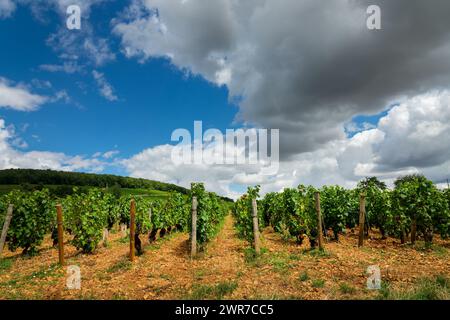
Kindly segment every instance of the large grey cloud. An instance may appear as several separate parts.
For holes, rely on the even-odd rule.
[[[354,187],[358,181],[367,176],[377,176],[391,186],[396,178],[402,175],[421,172],[434,181],[446,185],[446,179],[450,178],[450,110],[449,106],[450,90],[442,90],[415,96],[392,108],[379,121],[376,128],[364,130],[349,138],[333,141],[314,151],[300,153],[281,163],[279,172],[273,175],[264,175],[258,167],[235,165],[175,165],[170,158],[173,146],[166,145],[150,148],[122,162],[130,175],[172,182],[188,187],[191,181],[204,181],[209,189],[236,198],[240,194],[230,187],[236,185],[250,185],[261,184],[263,193],[270,191],[278,191],[286,187],[294,187],[301,183],[320,187],[326,184],[337,184],[347,187]]]
[[[217,85],[227,85],[231,98],[239,97],[239,112],[237,119],[249,125],[280,129],[283,158],[279,174],[266,176],[242,166],[200,166],[196,168],[174,165],[170,160],[171,145],[155,146],[120,162],[131,175],[179,183],[188,186],[192,180],[204,180],[213,190],[237,197],[233,185],[262,184],[264,192],[302,183],[318,185],[335,183],[351,187],[364,176],[375,175],[390,183],[401,174],[422,172],[437,182],[445,182],[450,174],[450,98],[450,2],[446,0],[283,0],[220,0],[212,1],[190,0],[134,0],[128,10],[112,21],[113,32],[118,35],[125,55],[143,61],[157,57],[166,57],[177,67],[188,73],[198,74]],[[78,62],[78,53],[63,49],[70,47],[83,48],[82,57],[93,59],[89,65],[97,67],[115,59],[115,53],[110,51],[109,40],[96,37],[94,28],[88,25],[86,31],[74,38],[62,31],[49,38],[49,42],[64,62]],[[102,166],[95,161],[52,153],[20,152],[14,148],[6,130],[0,130],[1,167],[26,167],[40,156],[39,166],[65,167],[69,170]],[[377,3],[382,9],[382,31],[371,31],[366,28],[366,7]],[[395,104],[376,125],[348,124],[354,115],[376,113]],[[344,126],[364,129],[348,139],[344,132]],[[48,3],[62,10],[69,0],[55,0]],[[85,1],[87,10],[103,1]]]
[[[135,2],[127,18],[116,25],[115,32],[121,36],[124,50],[128,56],[138,56],[143,59],[164,56],[169,58],[178,67],[203,76],[210,81],[227,85],[231,96],[242,97],[238,119],[257,126],[281,129],[281,151],[286,156],[313,150],[336,138],[344,138],[343,123],[355,115],[377,113],[392,103],[434,88],[448,88],[450,81],[450,2],[443,0],[424,1],[420,0],[340,0],[320,1],[310,0],[260,1],[220,0],[216,1],[178,0],[147,0]],[[378,4],[382,11],[382,30],[372,31],[366,28],[367,6]]]

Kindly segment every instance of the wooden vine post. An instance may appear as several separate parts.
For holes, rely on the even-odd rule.
[[[0,239],[0,256],[1,256],[4,246],[6,239],[7,234],[12,217],[13,211],[13,206],[11,203],[8,207],[7,212]]]
[[[315,192],[315,203],[317,215],[318,227],[318,235],[319,249],[322,250],[324,249],[323,238],[322,222],[321,213],[320,198],[320,194],[319,192]]]
[[[133,199],[131,200],[130,209],[130,251],[129,258],[131,262],[133,262],[135,258],[135,221],[136,207],[135,200]]]
[[[364,229],[365,223],[366,205],[365,207],[366,198],[365,194],[361,194],[360,197],[360,206],[359,225],[359,234],[358,247],[362,247],[364,243]]]
[[[62,208],[61,204],[57,204],[56,206],[57,214],[57,227],[58,245],[59,259],[59,263],[62,267],[65,263],[64,256],[64,249],[63,228],[63,219]]]
[[[108,228],[104,228],[103,231],[102,238],[103,246],[107,247],[108,245],[109,232]]]
[[[259,227],[257,211],[257,203],[256,199],[252,199],[252,211],[253,223],[254,243],[254,248],[257,255],[261,254],[260,253],[260,242]]]
[[[191,238],[191,258],[195,257],[197,253],[197,205],[198,205],[197,201],[197,197],[193,196],[192,199],[192,215]]]
[[[127,225],[122,223],[120,225],[120,229],[121,235],[124,239],[125,238],[127,234],[126,235],[127,231],[126,233],[127,229]]]
[[[411,243],[414,244],[415,244],[416,240],[417,228],[417,220],[415,216],[412,220],[411,225]]]

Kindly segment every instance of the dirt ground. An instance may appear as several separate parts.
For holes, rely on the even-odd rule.
[[[6,250],[0,263],[0,299],[372,299],[379,295],[378,290],[366,290],[367,266],[379,265],[383,284],[388,283],[392,288],[413,286],[418,279],[439,275],[450,276],[450,241],[436,240],[432,248],[426,248],[420,240],[416,245],[402,245],[394,239],[380,240],[378,235],[372,235],[373,239],[367,240],[362,248],[357,247],[357,234],[350,231],[337,242],[327,241],[325,252],[307,250],[307,243],[300,247],[293,242],[283,240],[280,235],[267,228],[262,234],[263,254],[255,259],[249,244],[237,238],[233,226],[232,216],[228,216],[218,237],[207,246],[206,250],[192,261],[189,256],[189,238],[187,233],[174,232],[150,244],[142,237],[146,251],[132,263],[128,262],[129,243],[119,232],[111,234],[108,246],[99,248],[93,255],[82,254],[69,244],[65,246],[66,264],[80,266],[82,278],[81,290],[69,290],[66,286],[67,269],[58,266],[58,253],[47,237],[37,257],[26,257]]]

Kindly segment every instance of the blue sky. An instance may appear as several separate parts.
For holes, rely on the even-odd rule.
[[[61,18],[52,11],[45,12],[45,22],[37,20],[28,7],[19,6],[13,18],[0,20],[0,41],[3,45],[0,51],[0,75],[12,81],[30,85],[34,82],[51,82],[51,88],[33,86],[33,94],[50,95],[63,90],[71,97],[69,101],[60,100],[42,105],[37,112],[21,112],[11,109],[0,109],[0,116],[9,124],[15,124],[17,133],[29,144],[24,150],[42,150],[62,152],[71,155],[91,155],[112,150],[120,151],[119,157],[127,158],[149,147],[169,143],[172,131],[177,128],[186,128],[192,130],[194,120],[201,119],[205,128],[217,128],[221,130],[234,127],[233,120],[238,107],[228,102],[228,91],[226,86],[217,86],[199,76],[189,75],[172,66],[166,58],[156,58],[141,64],[138,60],[125,58],[119,51],[120,43],[117,37],[109,36],[109,46],[117,49],[115,60],[99,67],[90,65],[88,61],[79,61],[80,64],[86,63],[85,69],[81,73],[50,72],[40,69],[40,65],[60,65],[62,60],[58,57],[59,51],[47,43],[49,36],[64,27]],[[108,30],[108,22],[121,6],[115,5],[101,6],[102,10],[97,10],[89,17],[100,36],[104,29]],[[109,101],[100,94],[95,80],[92,75],[93,70],[102,73],[107,82],[113,87],[118,101]],[[121,167],[109,167],[104,171],[113,173],[126,174]]]
[[[300,184],[319,186],[333,184],[351,187],[366,176],[376,176],[390,185],[399,176],[412,173],[423,173],[438,184],[450,177],[450,79],[450,21],[448,17],[449,2],[438,0],[431,8],[425,1],[412,4],[405,0],[403,6],[380,0],[383,28],[376,30],[366,28],[367,8],[365,0],[352,5],[345,1],[267,0],[256,6],[247,1],[145,0],[0,0],[0,168],[32,168],[110,173],[151,179],[189,186],[191,181],[203,181],[208,189],[236,198],[250,185],[261,184],[261,194]],[[266,174],[262,162],[254,166],[238,164],[175,164],[171,157],[175,143],[170,141],[174,129],[183,128],[192,132],[196,120],[203,121],[203,129],[263,128],[280,132],[280,155],[279,168],[276,173]],[[66,29],[67,5],[78,4],[82,10],[81,30]],[[417,25],[417,12],[431,12]]]

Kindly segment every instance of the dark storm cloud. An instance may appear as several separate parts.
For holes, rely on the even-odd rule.
[[[219,84],[225,83],[230,91],[230,96],[242,97],[237,120],[259,127],[280,129],[282,159],[323,148],[329,141],[345,139],[344,125],[358,114],[376,114],[394,103],[437,89],[449,89],[450,82],[450,0],[337,0],[323,1],[311,0],[257,1],[221,0],[204,2],[196,0],[179,1],[148,0],[139,2],[143,10],[158,9],[158,19],[137,16],[117,23],[114,32],[120,36],[126,55],[148,58],[159,56],[169,57],[174,65]],[[439,149],[421,148],[422,140],[407,140],[388,134],[383,146],[378,146],[375,162],[382,168],[401,168],[413,165],[427,166],[441,163],[444,157]],[[366,12],[369,5],[377,5],[381,7],[382,30],[368,30],[366,23],[368,16]],[[406,145],[407,153],[389,158],[398,145]]]
[[[259,85],[243,102],[240,118],[263,126],[280,128],[282,133],[282,150],[287,155],[311,150],[330,140],[342,135],[342,124],[356,114],[370,114],[379,112],[398,98],[421,93],[433,88],[448,88],[450,81],[450,2],[444,0],[426,1],[336,1],[322,2],[300,1],[286,9],[286,2],[266,4],[267,13],[253,16],[251,38],[257,42],[258,53],[253,64],[255,72],[262,75]],[[371,4],[380,5],[382,14],[382,30],[373,31],[366,28],[366,9]]]

